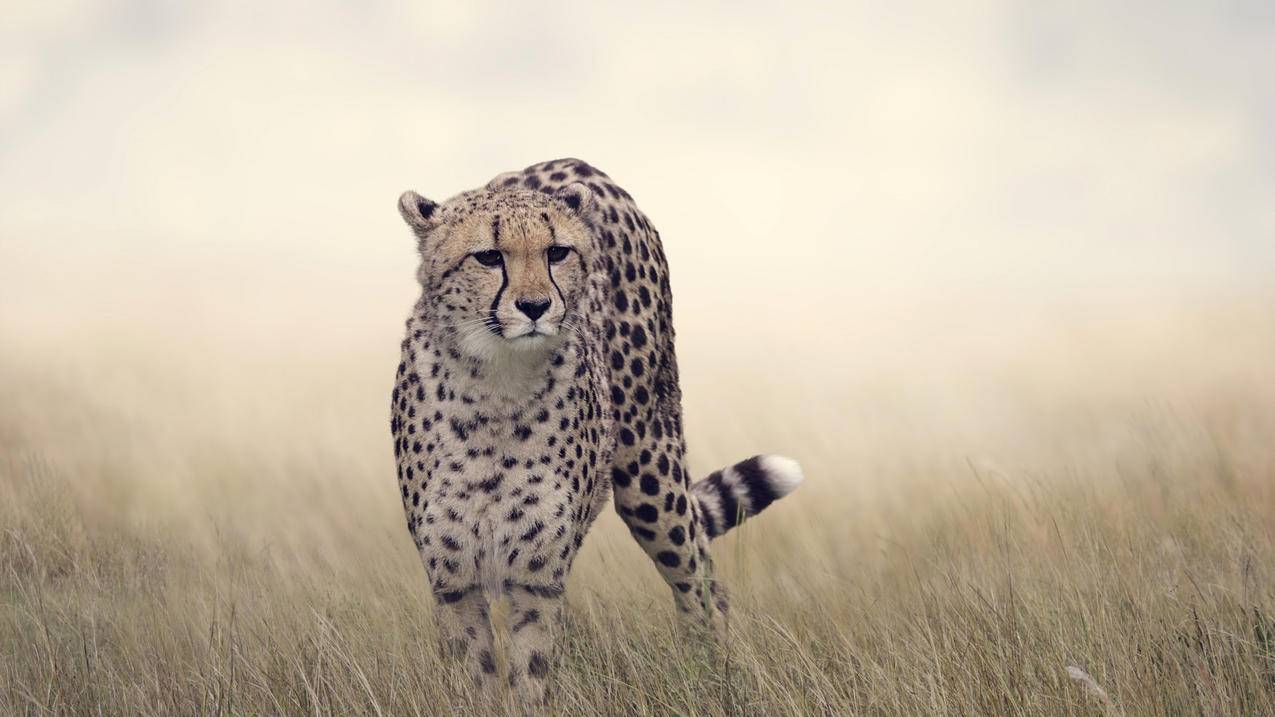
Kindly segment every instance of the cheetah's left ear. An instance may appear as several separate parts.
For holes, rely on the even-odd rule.
[[[596,195],[584,182],[574,182],[559,188],[553,196],[582,218],[590,218],[596,206]]]
[[[399,198],[398,207],[401,215],[419,239],[423,239],[439,224],[437,203],[427,199],[410,190],[403,193]]]

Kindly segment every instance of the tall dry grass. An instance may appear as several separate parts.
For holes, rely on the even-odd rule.
[[[600,519],[572,575],[554,709],[563,714],[1130,714],[1275,714],[1275,327],[1263,305],[1097,319],[1083,314],[1044,328],[985,323],[927,335],[912,352],[878,352],[879,361],[855,363],[853,341],[825,349],[811,343],[732,367],[691,343],[683,361],[693,461],[698,473],[761,449],[801,457],[809,477],[802,490],[714,546],[722,577],[732,590],[734,638],[722,653],[681,644],[667,590],[613,514]],[[393,365],[393,338],[371,350],[185,343],[157,338],[75,334],[60,338],[8,335],[0,381],[0,714],[466,714],[475,706],[461,679],[436,657],[425,579],[406,532],[391,467],[384,395]]]

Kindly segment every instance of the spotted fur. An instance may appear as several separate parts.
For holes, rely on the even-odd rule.
[[[802,478],[796,462],[777,456],[753,457],[692,483],[687,472],[667,266],[658,233],[625,190],[579,159],[559,159],[498,176],[485,186],[438,204],[409,191],[400,198],[399,209],[418,239],[422,293],[408,321],[392,397],[392,434],[406,519],[431,581],[445,651],[464,661],[475,680],[488,685],[496,671],[488,601],[504,596],[511,602],[509,681],[529,701],[543,700],[564,584],[586,532],[613,491],[615,508],[670,587],[678,610],[693,624],[717,633],[725,626],[726,591],[714,581],[708,542],[795,488]]]

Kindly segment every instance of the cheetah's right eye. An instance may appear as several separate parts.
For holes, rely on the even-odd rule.
[[[501,265],[503,261],[502,253],[498,250],[487,250],[474,253],[473,256],[479,263],[485,266],[492,267]]]

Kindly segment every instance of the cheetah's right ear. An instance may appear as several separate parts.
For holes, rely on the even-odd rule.
[[[438,217],[438,204],[409,190],[405,192],[400,196],[398,204],[400,214],[419,239],[423,239],[439,224]]]
[[[510,171],[498,175],[487,183],[486,189],[493,191],[510,188],[521,184],[524,178],[524,173],[520,171]]]

